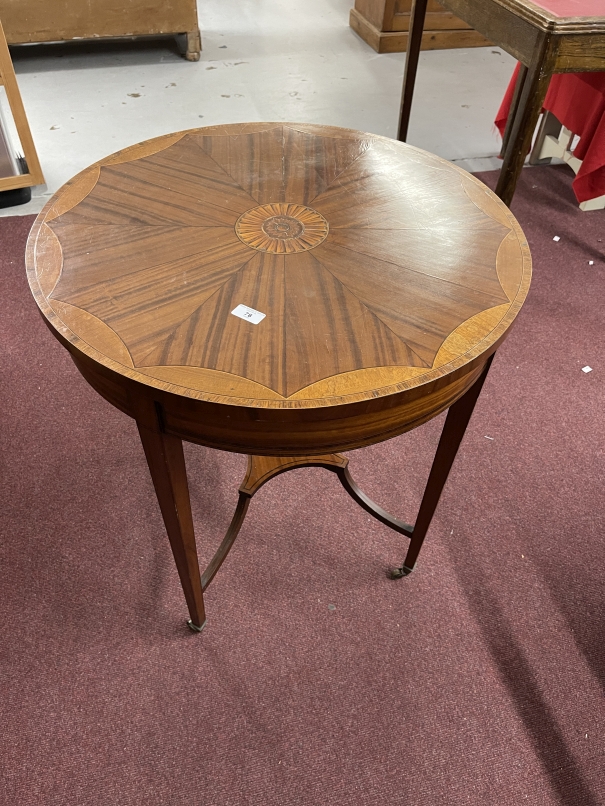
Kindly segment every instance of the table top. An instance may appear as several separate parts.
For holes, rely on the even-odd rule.
[[[605,17],[605,0],[533,0],[534,4],[552,13],[557,17],[561,18],[582,17]]]
[[[478,31],[493,28],[494,22],[485,16],[485,9],[496,10],[500,8],[529,23],[539,30],[566,36],[589,35],[602,36],[605,32],[605,0],[472,0],[444,0],[445,7],[458,15],[467,22],[473,21]],[[497,28],[504,22],[501,18],[496,24]],[[601,52],[595,59],[602,59]],[[599,70],[598,66],[589,69]],[[512,35],[509,30],[508,39]]]
[[[35,221],[27,249],[28,276],[35,299],[53,331],[66,345],[121,376],[153,388],[204,401],[260,408],[311,408],[373,399],[435,381],[494,351],[521,308],[530,284],[531,262],[525,237],[508,208],[478,180],[444,160],[388,138],[339,128],[285,123],[227,125],[177,133],[133,146],[85,170],[56,193]],[[259,323],[235,314],[239,305],[265,315]]]

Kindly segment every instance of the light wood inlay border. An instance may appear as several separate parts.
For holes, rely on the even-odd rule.
[[[402,146],[387,138],[342,129],[304,124],[267,123],[216,127],[177,133],[123,150],[83,172],[58,193],[41,213],[33,228],[28,249],[28,271],[33,292],[44,314],[73,349],[106,366],[108,371],[122,374],[128,379],[171,394],[184,395],[198,401],[264,409],[273,408],[286,410],[323,408],[335,405],[354,403],[407,392],[471,365],[482,354],[495,348],[514,319],[528,288],[531,264],[525,238],[513,216],[498,199],[477,180],[452,164],[409,146]],[[138,369],[128,362],[129,348],[125,343],[123,352],[104,347],[99,328],[93,329],[96,341],[93,345],[83,336],[73,331],[66,319],[75,327],[75,317],[60,317],[56,312],[70,310],[55,304],[64,300],[55,300],[51,306],[47,300],[55,281],[59,264],[59,250],[55,247],[56,257],[51,259],[53,234],[51,238],[46,222],[83,209],[82,220],[89,222],[93,207],[85,211],[81,205],[91,199],[98,182],[99,172],[103,165],[143,166],[146,160],[162,155],[162,163],[169,164],[171,147],[182,148],[185,143],[207,142],[211,136],[230,142],[230,148],[241,148],[253,138],[273,132],[273,143],[279,131],[294,133],[297,137],[316,138],[306,141],[305,148],[314,147],[305,160],[340,160],[344,168],[336,172],[326,164],[327,176],[334,176],[326,192],[320,190],[316,202],[309,198],[311,209],[325,197],[330,198],[336,187],[346,188],[349,175],[354,182],[343,197],[355,202],[355,193],[370,194],[377,201],[383,227],[387,227],[380,236],[381,249],[387,248],[396,204],[405,212],[408,197],[412,205],[424,204],[422,192],[415,200],[414,189],[422,189],[418,179],[424,174],[432,182],[430,171],[435,171],[435,198],[443,197],[442,205],[449,204],[453,213],[442,214],[435,231],[459,233],[472,221],[472,232],[482,228],[481,218],[503,227],[504,236],[495,255],[493,272],[498,284],[510,301],[508,305],[488,304],[485,314],[480,311],[455,324],[451,336],[445,333],[431,366],[391,366],[380,364],[337,372],[286,395],[248,378],[218,368],[186,366],[142,366]],[[326,263],[326,255],[312,247],[306,254],[319,256],[319,262],[302,265],[300,277],[309,276],[309,271],[318,272],[318,278],[332,275],[333,264]],[[390,160],[394,170],[411,170],[410,178],[413,182],[409,190],[391,183],[390,172],[382,172],[378,155]],[[444,201],[452,191],[455,195],[458,186],[472,207],[456,206]],[[415,222],[422,219],[421,208],[416,209],[410,224],[411,229],[404,242],[413,242],[415,232],[421,232]],[[283,292],[273,283],[266,288],[272,295],[285,293],[291,269],[285,268]],[[222,177],[220,165],[211,161],[203,169],[213,183],[209,170]],[[262,310],[262,303],[245,297],[237,301]],[[41,274],[38,278],[34,255],[36,242],[40,251],[39,258]],[[281,214],[289,202],[274,202],[272,210]],[[233,276],[236,286],[245,275],[239,269]],[[348,237],[346,228],[338,224],[339,238]],[[431,269],[422,268],[419,278],[431,276]],[[252,284],[249,288],[260,288],[259,280],[250,275]],[[385,322],[389,322],[377,308],[369,307]],[[330,242],[328,218],[326,225],[325,244]],[[385,182],[385,195],[383,200],[378,182]],[[286,260],[303,257],[299,254],[285,254]],[[323,142],[331,149],[320,157]],[[348,164],[345,154],[347,148],[354,157]],[[484,333],[479,323],[489,323],[488,332]],[[367,261],[363,255],[358,255],[358,264],[362,265]],[[109,329],[120,341],[118,317],[118,330]],[[353,287],[345,283],[343,287],[347,295]],[[283,312],[286,322],[291,316],[286,307]],[[316,306],[309,308],[309,314],[318,311]],[[394,196],[390,188],[401,188]],[[231,327],[231,320],[228,315],[225,321]],[[247,200],[248,211],[254,209]],[[455,352],[453,345],[458,345],[459,353]],[[432,257],[430,248],[426,257]],[[124,361],[116,360],[120,354]],[[273,313],[270,321],[276,321]]]

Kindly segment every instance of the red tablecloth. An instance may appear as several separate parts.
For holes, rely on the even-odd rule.
[[[574,151],[574,155],[583,163],[572,185],[579,203],[605,194],[605,72],[589,73],[556,74],[552,76],[544,104],[544,109],[551,111],[564,126],[581,137]],[[517,66],[497,114],[495,124],[503,136],[519,66]]]

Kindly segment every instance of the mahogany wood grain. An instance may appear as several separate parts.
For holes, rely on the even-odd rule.
[[[516,316],[529,280],[529,255],[525,239],[513,216],[474,178],[438,158],[380,137],[331,128],[275,124],[252,124],[195,131],[160,139],[107,159],[82,173],[51,200],[33,227],[28,253],[30,280],[42,312],[72,352],[89,377],[101,366],[141,393],[164,392],[176,400],[187,400],[233,407],[232,417],[241,421],[240,410],[261,409],[279,412],[277,420],[325,420],[324,408],[358,403],[387,410],[414,402],[410,423],[421,417],[414,390],[420,389],[429,410],[448,397],[446,388],[485,361]],[[267,314],[261,323],[254,326],[230,314],[240,302]],[[455,331],[459,352],[446,364],[434,365],[439,351]],[[475,317],[497,310],[489,331],[476,343]],[[241,232],[243,221],[251,221],[265,240],[264,246]],[[264,235],[277,222],[292,228],[283,238]]]
[[[402,565],[392,573],[394,578],[407,575],[413,570],[439,500],[463,437],[493,360],[493,354],[485,364],[477,381],[462,398],[456,401],[448,412],[417,518],[412,531],[410,544]]]
[[[193,524],[182,441],[165,433],[161,427],[161,415],[157,407],[142,399],[138,404],[137,423],[139,432],[172,550],[190,615],[190,626],[197,631],[202,631],[206,621]]]
[[[249,456],[247,473],[240,487],[240,492],[252,496],[266,483],[271,479],[291,469],[309,466],[310,464],[337,469],[346,468],[349,460],[337,454],[325,454],[313,458],[311,463],[308,456],[273,457],[261,456]]]
[[[69,351],[82,376],[110,403],[136,419],[194,626],[203,627],[203,592],[224,560],[241,526],[251,496],[267,479],[290,468],[312,464],[336,471],[350,495],[382,522],[409,536],[413,528],[380,510],[353,484],[339,451],[369,445],[412,429],[460,401],[475,400],[488,362],[518,314],[530,286],[531,262],[525,237],[510,211],[481,182],[442,159],[389,139],[343,129],[311,125],[272,123],[219,126],[171,135],[129,148],[80,173],[51,199],[34,224],[27,247],[28,276],[34,296],[50,330]],[[229,531],[200,582],[181,445],[182,440],[251,455],[250,466]],[[266,315],[257,325],[232,314],[242,304]],[[436,507],[436,481],[427,494]],[[423,530],[431,520],[423,510]]]
[[[293,469],[312,466],[320,467],[336,473],[343,486],[350,496],[370,515],[390,528],[409,538],[413,537],[414,527],[392,516],[374,502],[355,484],[348,470],[349,459],[339,454],[325,454],[318,456],[297,456],[285,457],[249,456],[247,473],[239,489],[238,503],[224,538],[201,577],[202,590],[206,589],[222,565],[239,533],[250,504],[251,499],[260,488],[274,477]],[[197,631],[202,631],[190,620],[187,624]],[[393,578],[403,575],[395,571]]]

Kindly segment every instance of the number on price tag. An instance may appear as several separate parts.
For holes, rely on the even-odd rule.
[[[265,318],[266,314],[260,312],[245,305],[240,304],[230,313],[253,324],[258,324]]]

